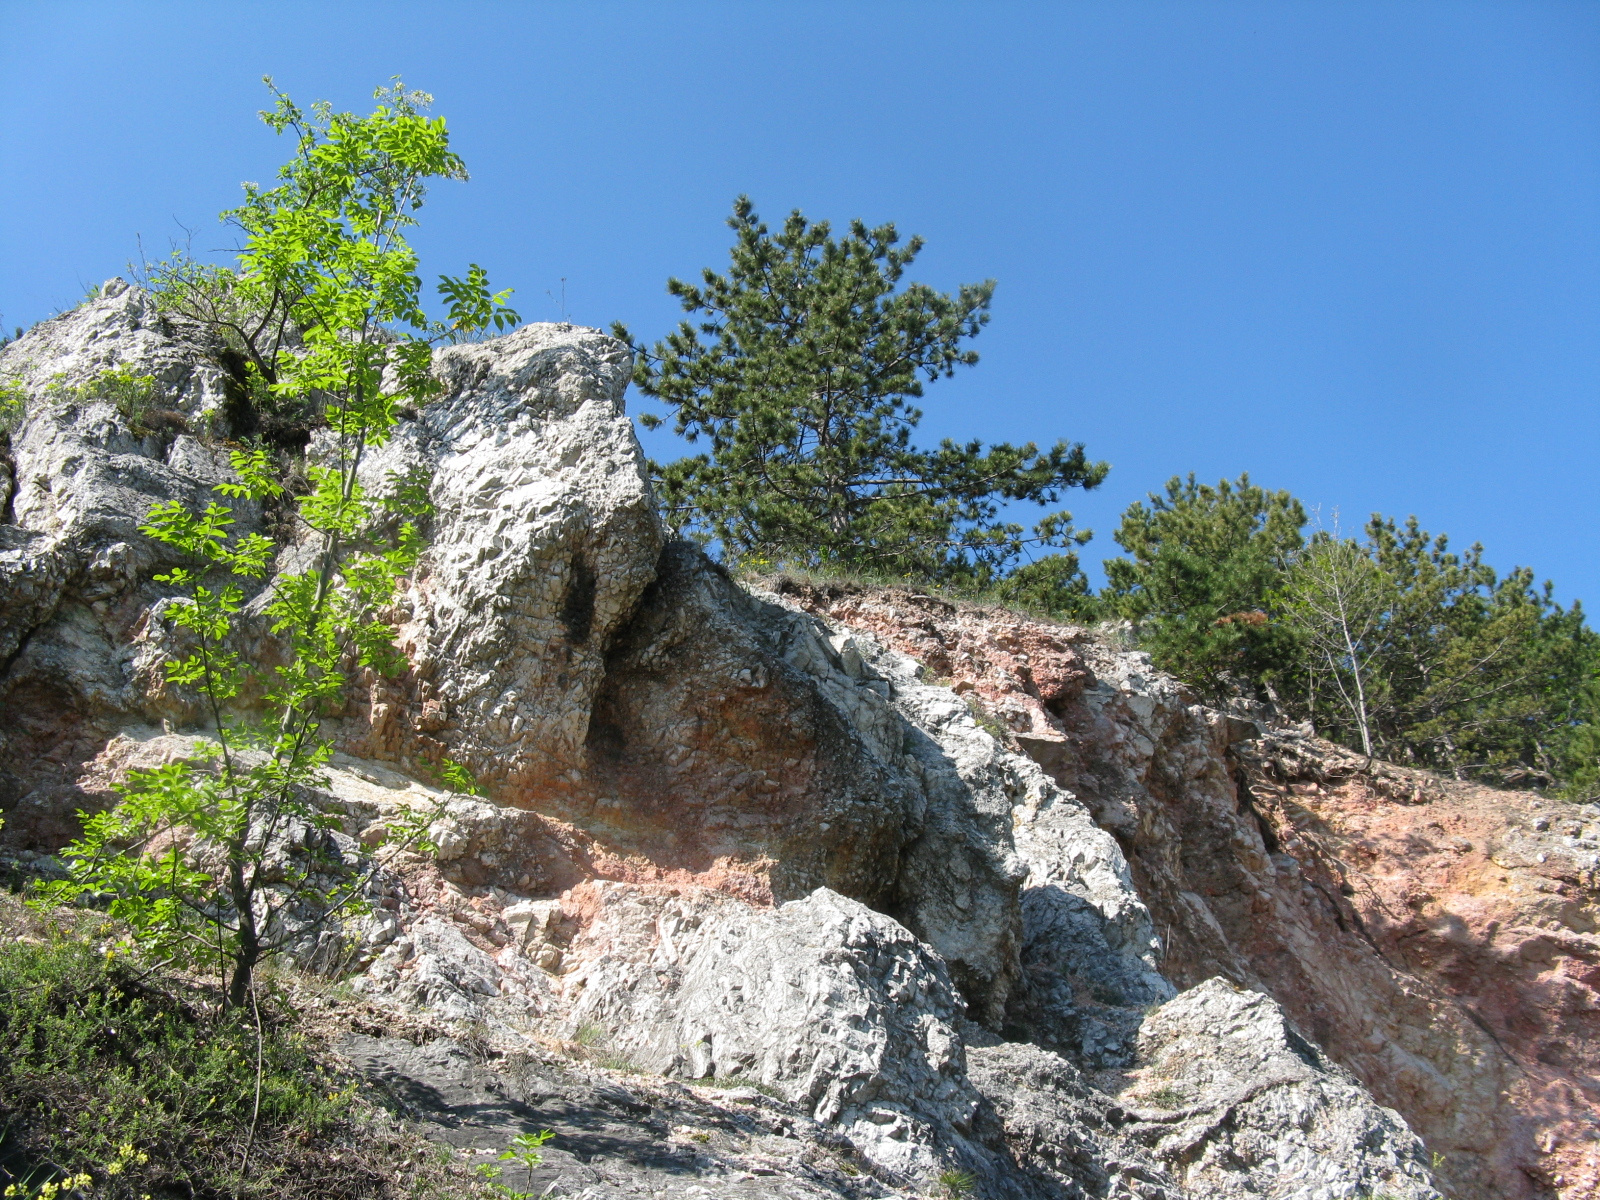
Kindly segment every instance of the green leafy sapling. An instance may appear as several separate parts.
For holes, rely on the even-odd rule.
[[[354,359],[377,361],[409,375],[407,385],[426,372],[428,342],[472,340],[491,328],[502,333],[520,323],[520,315],[506,304],[511,289],[492,293],[483,267],[471,263],[465,277],[439,276],[438,290],[447,307],[447,320],[431,322],[422,311],[416,258],[400,231],[416,222],[428,178],[468,179],[464,164],[449,148],[444,120],[423,115],[432,98],[396,85],[377,93],[383,104],[367,119],[334,113],[324,101],[313,105],[309,117],[267,81],[276,105],[260,116],[276,132],[297,139],[297,158],[280,171],[281,186],[266,190],[247,183],[245,202],[222,215],[246,240],[236,268],[197,260],[181,248],[161,262],[140,264],[133,273],[150,287],[161,310],[196,320],[214,332],[241,365],[254,406],[305,416],[309,399],[323,387],[322,372],[336,384]],[[353,280],[381,299],[388,312],[380,316],[347,291]],[[398,353],[385,357],[372,336],[384,325],[401,336]],[[328,335],[360,333],[343,339],[347,353],[340,356]]]
[[[535,1134],[520,1134],[513,1138],[510,1147],[497,1156],[498,1161],[515,1163],[520,1166],[525,1177],[530,1177],[532,1169],[543,1164],[542,1146],[554,1136],[551,1130],[547,1129]],[[497,1181],[504,1169],[491,1164],[484,1164],[477,1168],[480,1175],[491,1182],[509,1200],[534,1200],[535,1193],[528,1191],[519,1191]]]
[[[427,514],[426,481],[408,476],[371,489],[361,467],[390,438],[403,408],[423,406],[438,388],[431,374],[431,344],[518,320],[475,265],[464,279],[444,279],[451,322],[431,322],[422,309],[416,255],[404,238],[432,178],[466,179],[442,120],[425,115],[431,98],[395,83],[368,117],[336,112],[321,102],[307,115],[276,89],[263,121],[295,142],[295,152],[272,189],[247,183],[245,203],[225,215],[246,235],[229,288],[241,312],[270,315],[299,332],[292,349],[279,340],[254,368],[260,386],[288,403],[317,405],[326,429],[308,457],[309,494],[291,499],[305,567],[272,576],[278,548],[260,532],[237,534],[238,508],[285,498],[266,450],[240,447],[229,454],[235,478],[216,487],[221,497],[196,510],[171,500],[152,507],[141,532],[174,551],[181,564],[156,577],[179,594],[167,612],[193,648],[166,668],[168,681],[198,693],[215,736],[190,760],[130,773],[117,808],[86,818],[83,836],[66,851],[72,877],[48,890],[53,900],[100,899],[152,950],[218,964],[228,975],[228,1003],[244,1004],[257,963],[359,906],[375,865],[364,873],[341,861],[328,832],[335,822],[312,802],[333,749],[320,731],[323,718],[340,707],[351,668],[391,672],[403,663],[384,615],[424,547],[419,521]],[[264,616],[283,649],[280,663],[265,671],[238,653],[243,607],[265,587]],[[389,849],[426,849],[430,811],[391,821]],[[477,790],[463,767],[444,764],[445,784],[455,793]],[[258,696],[265,702],[242,716],[243,700]]]

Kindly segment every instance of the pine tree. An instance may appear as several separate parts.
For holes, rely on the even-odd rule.
[[[1083,542],[1066,513],[1052,513],[1030,531],[1000,518],[1005,500],[1053,504],[1065,488],[1097,486],[1108,467],[1087,460],[1082,445],[1059,442],[1047,452],[1029,445],[942,442],[937,450],[916,449],[909,440],[922,415],[912,404],[926,384],[977,362],[977,354],[963,345],[987,323],[994,283],[964,285],[952,296],[901,278],[923,245],[916,237],[901,246],[893,225],[870,228],[855,220],[844,239],[793,211],[775,236],[741,196],[728,223],[737,233],[727,276],[706,269],[699,286],[672,278],[667,288],[699,322],[686,321],[648,350],[615,327],[636,351],[636,386],[671,409],[675,432],[694,443],[705,437],[711,450],[654,468],[669,522],[675,531],[718,545],[726,558],[982,585],[1000,576],[1031,546],[1069,546]],[[663,418],[647,414],[642,422],[654,429]]]
[[[1412,516],[1403,524],[1374,515],[1367,525],[1366,552],[1391,589],[1376,666],[1380,691],[1374,711],[1374,737],[1382,754],[1447,770],[1458,777],[1475,776],[1499,782],[1546,785],[1582,774],[1582,763],[1572,762],[1572,749],[1582,743],[1596,716],[1590,687],[1600,656],[1600,639],[1587,627],[1581,606],[1562,607],[1553,601],[1551,585],[1536,588],[1532,571],[1516,567],[1502,579],[1484,560],[1480,544],[1458,554],[1450,550],[1447,537],[1429,535]]]
[[[1126,510],[1114,539],[1133,557],[1108,559],[1105,564],[1109,584],[1100,597],[1106,613],[1130,620],[1157,665],[1192,683],[1210,699],[1219,699],[1243,687],[1269,688],[1296,664],[1299,652],[1294,634],[1268,618],[1269,597],[1281,585],[1287,565],[1303,543],[1304,507],[1286,491],[1267,492],[1242,475],[1237,482],[1221,481],[1215,488],[1198,484],[1192,473],[1186,481],[1173,477],[1163,495],[1150,494],[1149,504],[1135,503]]]

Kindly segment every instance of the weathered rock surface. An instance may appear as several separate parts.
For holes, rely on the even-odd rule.
[[[941,961],[897,922],[825,889],[771,909],[755,909],[728,897],[654,895],[621,885],[597,884],[592,892],[593,916],[569,952],[579,965],[561,980],[575,1028],[597,1023],[621,1053],[651,1072],[688,1079],[738,1078],[768,1087],[819,1122],[837,1125],[870,1161],[907,1184],[933,1177],[946,1168],[966,1168],[999,1178],[1005,1169],[980,1143],[981,1098],[965,1077],[960,1000]]]
[[[202,501],[229,470],[221,448],[180,429],[199,428],[223,402],[223,377],[197,329],[176,327],[158,315],[145,293],[114,280],[81,307],[38,326],[0,351],[0,375],[30,393],[29,417],[10,437],[0,540],[0,706],[0,804],[9,814],[7,841],[54,850],[77,828],[70,814],[85,800],[74,779],[119,721],[138,714],[161,719],[162,691],[157,663],[167,633],[158,611],[164,592],[149,576],[170,562],[164,549],[137,531],[151,504],[161,500]],[[121,369],[156,379],[155,401],[177,417],[162,433],[142,433],[91,385],[103,372]],[[246,505],[240,511],[240,531],[255,528],[257,514]]]
[[[605,646],[654,574],[661,536],[639,449],[622,403],[632,359],[614,338],[571,326],[530,325],[488,344],[451,346],[437,354],[436,372],[446,391],[398,432],[368,466],[373,483],[414,470],[429,480],[434,512],[428,565],[414,580],[400,639],[412,666],[407,678],[375,687],[365,732],[351,731],[348,746],[375,758],[427,761],[445,745],[506,803],[535,803],[582,775],[591,707],[603,675]]]
[[[1017,969],[1016,893],[1022,869],[1009,844],[1009,802],[1002,771],[970,787],[935,739],[901,712],[896,685],[863,662],[862,651],[806,616],[745,592],[690,545],[674,544],[661,557],[658,577],[614,645],[590,729],[590,802],[556,810],[592,831],[634,868],[615,877],[681,879],[712,884],[756,901],[793,900],[824,886],[897,917],[945,957],[977,1019],[997,1021]],[[956,716],[974,733],[970,713],[956,703],[939,728]]]
[[[1218,975],[1276,998],[1296,1028],[1406,1119],[1436,1154],[1441,1187],[1457,1200],[1600,1195],[1600,974],[1600,867],[1597,809],[1458,784],[1351,755],[1323,741],[1200,707],[1142,656],[1096,640],[1086,632],[914,594],[779,584],[790,601],[932,663],[1008,725],[1017,740],[1115,836],[1162,942],[1158,967],[1172,983],[1186,988]],[[1013,1007],[1037,1002],[1038,987],[1020,990]],[[1025,928],[1024,971],[1039,954]],[[1075,991],[1092,994],[1095,982],[1080,973]]]
[[[493,1165],[515,1136],[549,1130],[555,1136],[543,1150],[544,1164],[527,1173],[517,1166],[504,1167],[499,1183],[531,1195],[606,1200],[640,1195],[727,1200],[842,1198],[863,1200],[907,1195],[865,1172],[848,1144],[788,1105],[749,1089],[692,1089],[671,1082],[577,1064],[532,1047],[500,1052],[441,1036],[420,1044],[392,1035],[353,1034],[338,1047],[390,1105],[419,1122],[426,1134],[471,1162]]]
[[[400,808],[437,807],[435,859],[399,859],[344,944],[311,946],[311,962],[346,955],[369,1002],[395,1014],[422,1014],[511,1048],[598,1037],[607,1055],[671,1080],[731,1076],[777,1092],[773,1130],[794,1160],[771,1177],[791,1195],[869,1195],[967,1170],[979,1197],[1351,1196],[1381,1180],[1402,1196],[1430,1196],[1413,1136],[1295,1034],[1264,997],[1202,982],[1215,973],[1266,991],[1277,984],[1240,928],[1274,913],[1262,869],[1279,870],[1261,820],[1240,803],[1227,750],[1248,727],[1194,706],[1144,662],[1065,628],[962,612],[932,598],[746,591],[690,545],[662,545],[639,451],[621,406],[628,357],[614,339],[568,326],[530,326],[502,339],[439,352],[443,393],[368,464],[372,487],[412,470],[426,475],[435,507],[431,549],[399,608],[405,675],[352,681],[349,708],[325,727],[341,746],[322,801],[342,818],[338,852],[354,856]],[[11,440],[16,492],[0,530],[0,598],[8,637],[0,682],[0,800],[8,845],[37,855],[70,839],[75,808],[105,804],[128,767],[189,749],[205,731],[197,709],[162,684],[160,665],[174,651],[154,547],[135,530],[155,499],[200,500],[227,469],[207,425],[229,397],[215,346],[161,318],[138,290],[115,287],[0,352],[0,373],[30,388],[29,417]],[[445,1045],[419,1057],[377,1036],[351,1050],[374,1074],[436,1081],[436,1117],[465,1122],[489,1085]],[[559,1186],[599,1197],[680,1177],[725,1185],[729,1160],[668,1147],[640,1173],[613,1168],[600,1137],[585,1168]],[[147,437],[115,405],[49,390],[57,373],[73,388],[112,365],[155,376],[175,418]],[[1197,1097],[1174,1124],[1123,1098],[1159,1069]],[[466,761],[488,786],[483,799],[445,798],[425,780],[441,753]],[[1284,1078],[1239,1100],[1234,1083],[1259,1066]],[[870,1185],[820,1162],[817,1146],[877,1174]],[[1313,1009],[1280,995],[1293,1024],[1320,1042]],[[1185,1074],[1186,1049],[1204,1043],[1210,1074]],[[269,514],[243,513],[243,527],[273,528]]]
[[[993,1103],[1003,1123],[1005,1138],[1019,1168],[1029,1176],[1040,1194],[1047,1196],[1136,1198],[1140,1200],[1176,1200],[1193,1195],[1180,1185],[1148,1149],[1125,1134],[1130,1115],[1112,1098],[1096,1088],[1070,1060],[1027,1042],[973,1046],[968,1053],[969,1075],[976,1087]]]
[[[1138,1065],[1117,1095],[1137,1120],[1124,1134],[1149,1146],[1191,1193],[1233,1198],[1279,1195],[1325,1200],[1348,1196],[1373,1195],[1435,1200],[1425,1149],[1396,1112],[1378,1107],[1358,1083],[1286,1024],[1279,1006],[1261,993],[1241,990],[1216,977],[1180,995],[1146,1019],[1139,1033]]]
[[[1483,1155],[1505,1196],[1536,1195],[1545,1186],[1567,1198],[1600,1195],[1600,808],[1444,781],[1381,763],[1367,772],[1362,757],[1305,739],[1277,735],[1241,747],[1235,756],[1247,772],[1249,802],[1259,815],[1285,892],[1297,883],[1320,941],[1302,944],[1294,962],[1272,952],[1261,935],[1245,945],[1264,962],[1257,970],[1308,1030],[1411,1122],[1446,1159]]]

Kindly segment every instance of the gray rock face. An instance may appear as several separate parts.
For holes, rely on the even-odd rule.
[[[28,535],[34,555],[54,554],[92,572],[89,591],[101,600],[127,586],[161,560],[158,547],[139,534],[138,527],[153,501],[206,499],[211,485],[231,476],[225,454],[177,427],[189,423],[197,433],[223,402],[223,371],[210,360],[195,328],[177,326],[158,314],[144,292],[113,280],[80,308],[45,322],[0,351],[0,378],[25,389],[31,399],[27,418],[10,439],[14,489],[8,499],[9,527]],[[154,379],[153,404],[181,418],[161,433],[143,433],[95,387],[102,374],[115,369]],[[254,513],[242,513],[247,530]]]
[[[595,919],[572,951],[584,964],[562,981],[572,1000],[570,1021],[606,1028],[618,1050],[649,1071],[689,1079],[736,1077],[769,1087],[822,1123],[835,1124],[878,1166],[908,1182],[930,1179],[943,1168],[971,1164],[995,1171],[994,1154],[973,1143],[981,1099],[965,1078],[960,1002],[942,962],[898,923],[826,889],[769,910],[754,910],[730,898],[653,896],[622,885],[600,885]]]
[[[22,385],[31,397],[42,397],[56,387],[72,391],[91,383],[106,370],[124,369],[155,378],[157,399],[170,409],[201,420],[226,403],[225,372],[212,356],[214,348],[201,328],[183,319],[159,314],[147,292],[114,278],[78,307],[42,322],[0,350],[0,367],[8,381]]]
[[[425,472],[436,509],[428,567],[413,583],[403,635],[414,669],[401,681],[369,680],[367,703],[355,707],[340,736],[357,754],[409,765],[432,761],[448,749],[511,802],[565,786],[582,770],[590,704],[603,671],[603,645],[654,572],[660,536],[639,450],[620,403],[630,364],[625,348],[605,335],[568,326],[529,326],[491,344],[450,347],[438,356],[445,393],[368,461],[369,483],[381,489],[395,473]],[[47,814],[76,807],[71,778],[118,726],[130,721],[193,724],[204,716],[192,698],[170,691],[162,665],[182,650],[162,612],[169,592],[150,578],[170,562],[162,547],[137,531],[152,503],[175,499],[194,507],[214,498],[211,487],[231,476],[224,445],[203,433],[226,400],[226,377],[203,331],[158,314],[147,294],[114,280],[86,305],[44,323],[0,352],[0,376],[27,389],[27,416],[9,441],[15,483],[0,536],[0,652],[9,719],[0,750],[0,803],[43,815],[14,823],[10,833],[52,849],[71,834],[72,821]],[[175,416],[160,434],[143,434],[129,415],[95,395],[95,381],[112,368],[154,378],[156,403]],[[238,533],[261,528],[253,505],[235,502]],[[244,651],[271,658],[258,631]]]
[[[1148,1018],[1139,1033],[1139,1066],[1120,1098],[1136,1119],[1126,1134],[1150,1147],[1191,1194],[1218,1198],[1294,1197],[1298,1200],[1343,1200],[1347,1197],[1390,1196],[1400,1200],[1437,1200],[1423,1146],[1395,1111],[1379,1107],[1356,1081],[1288,1026],[1279,1007],[1268,997],[1213,979],[1179,995]]]
[[[589,718],[609,639],[654,574],[661,536],[639,448],[621,402],[632,360],[616,339],[572,326],[531,325],[489,343],[449,347],[438,354],[436,372],[447,389],[374,458],[368,471],[374,482],[415,469],[429,478],[435,512],[428,561],[409,594],[411,614],[400,635],[412,665],[411,691],[376,699],[366,749],[376,757],[404,759],[443,743],[505,801],[530,802],[569,786],[584,767]]]
[[[466,761],[489,786],[487,798],[450,801],[436,824],[437,860],[403,864],[380,909],[347,932],[372,1001],[527,1047],[598,1030],[608,1053],[666,1081],[734,1077],[777,1093],[796,1159],[782,1195],[886,1195],[902,1184],[929,1191],[942,1171],[969,1171],[979,1197],[1352,1198],[1378,1188],[1415,1200],[1433,1195],[1413,1136],[1288,1027],[1272,1002],[1212,980],[1177,997],[1140,879],[1159,855],[1130,864],[1118,844],[1149,848],[1150,761],[1171,775],[1160,787],[1220,795],[1217,746],[1200,734],[1158,754],[1143,733],[1194,718],[1171,680],[1138,677],[1138,657],[1092,645],[1058,690],[1083,697],[1083,727],[1049,740],[1052,755],[1094,760],[1077,784],[1047,775],[1005,731],[879,634],[810,615],[781,595],[748,593],[690,545],[663,546],[639,450],[621,404],[630,366],[622,345],[593,331],[533,325],[498,340],[439,352],[444,393],[368,462],[370,486],[422,471],[435,504],[431,549],[399,606],[406,675],[353,681],[351,708],[328,723],[344,752],[330,768],[328,804],[344,821],[336,844],[353,856],[395,809],[439,802],[426,768],[442,753]],[[106,803],[132,755],[164,753],[161,719],[200,733],[193,710],[161,685],[161,663],[176,650],[154,574],[161,555],[136,529],[155,500],[202,501],[227,468],[205,425],[226,399],[225,378],[200,332],[166,323],[138,290],[115,286],[0,353],[0,373],[29,387],[29,416],[10,441],[15,482],[0,530],[0,797],[11,842],[54,851],[70,837],[76,807]],[[111,366],[151,375],[176,419],[146,436],[112,404],[73,392]],[[877,1174],[875,1184],[805,1158],[820,1144]],[[598,1198],[641,1178],[571,1167]],[[725,1175],[680,1144],[661,1168]],[[366,1045],[375,1071],[404,1053]],[[1042,700],[1022,714],[1041,737]],[[755,1195],[749,1188],[682,1194]]]
[[[433,1139],[470,1162],[491,1163],[515,1136],[549,1130],[554,1135],[543,1151],[544,1163],[528,1172],[517,1166],[505,1167],[499,1183],[536,1196],[610,1200],[639,1196],[728,1200],[819,1200],[863,1200],[908,1196],[871,1175],[847,1141],[791,1106],[748,1088],[691,1088],[675,1081],[609,1070],[526,1047],[498,1052],[442,1035],[418,1044],[403,1037],[354,1034],[338,1047],[348,1061]]]
[[[938,742],[901,711],[900,686],[863,659],[870,650],[769,599],[743,592],[691,545],[678,543],[662,554],[658,578],[613,646],[591,726],[589,786],[594,799],[568,816],[621,851],[671,872],[757,900],[789,901],[824,886],[894,916],[943,955],[975,1018],[998,1025],[1017,966],[1019,861],[1010,848],[1008,781],[1000,768],[969,784]],[[946,693],[943,726],[959,721],[976,734],[970,712]]]
[[[1005,1043],[968,1049],[970,1080],[994,1105],[1002,1121],[1007,1144],[1039,1195],[1148,1200],[1181,1200],[1193,1194],[1178,1184],[1149,1149],[1126,1135],[1127,1114],[1112,1099],[1092,1086],[1072,1061],[1029,1043]]]
[[[1087,807],[1049,778],[1034,761],[983,728],[962,696],[930,682],[919,663],[886,647],[870,633],[833,626],[805,615],[788,653],[817,673],[828,696],[869,736],[886,708],[901,719],[898,735],[878,735],[879,746],[901,741],[904,753],[884,755],[919,784],[930,830],[908,850],[902,871],[915,898],[896,914],[953,962],[978,962],[1007,983],[1008,1021],[1034,1038],[1064,1049],[1090,1066],[1111,1066],[1127,1060],[1143,1009],[1176,993],[1154,968],[1160,946],[1116,840],[1095,824]],[[874,704],[876,693],[841,687],[822,666],[822,646],[837,647],[839,660],[857,663],[856,675],[887,683],[889,705]],[[976,865],[998,861],[1007,878],[1021,882],[1020,901],[989,892],[981,909],[969,885]],[[1016,988],[1017,966],[997,959],[1000,948],[1017,956],[1028,977]],[[1021,913],[1022,943],[997,934]]]
[[[27,417],[10,435],[4,521],[0,526],[0,706],[0,805],[13,814],[5,838],[52,851],[75,832],[72,811],[86,800],[72,782],[80,765],[94,755],[117,723],[134,716],[170,716],[156,664],[168,632],[158,614],[165,591],[149,577],[171,561],[163,548],[137,532],[151,504],[162,500],[201,501],[228,470],[223,450],[182,429],[200,430],[223,400],[222,374],[195,330],[176,327],[157,314],[144,293],[113,280],[80,308],[45,322],[0,350],[0,379],[26,389]],[[173,416],[160,433],[142,433],[95,388],[100,375],[115,368],[154,377],[154,400]],[[240,530],[255,528],[256,514],[246,506],[240,514]]]

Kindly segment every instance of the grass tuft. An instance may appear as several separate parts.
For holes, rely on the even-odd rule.
[[[695,1086],[725,1090],[742,1089],[751,1089],[772,1099],[782,1101],[783,1097],[777,1088],[763,1082],[740,1076],[712,1076],[688,1081]]]
[[[1164,1086],[1145,1095],[1142,1099],[1155,1107],[1166,1109],[1173,1109],[1181,1107],[1185,1102],[1185,1094],[1176,1087]]]

